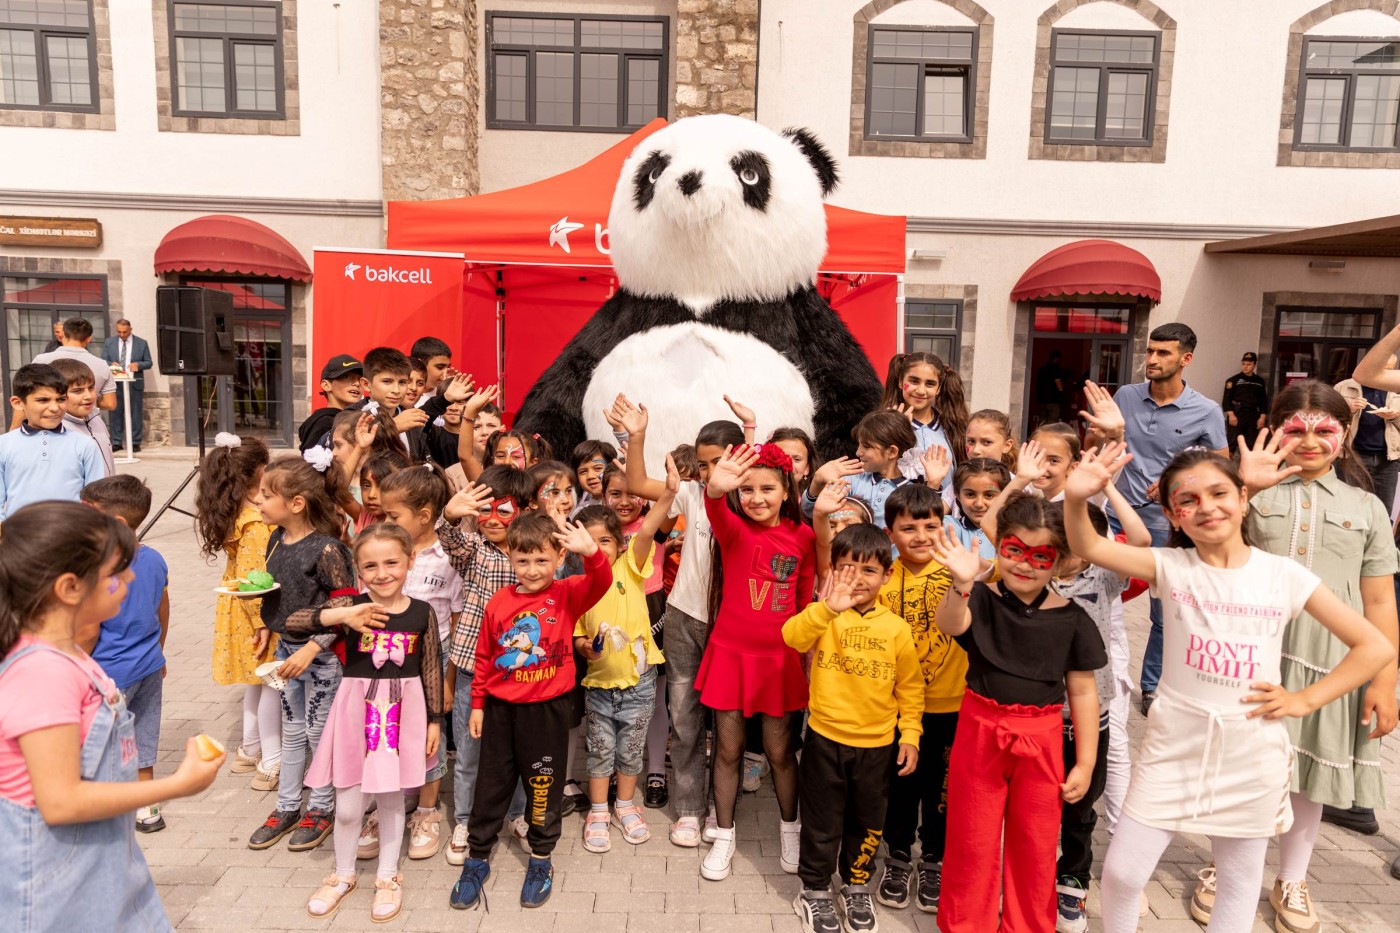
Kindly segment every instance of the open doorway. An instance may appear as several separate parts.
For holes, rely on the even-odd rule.
[[[1112,393],[1122,384],[1129,370],[1132,305],[1087,305],[1075,303],[1036,302],[1032,306],[1027,354],[1025,420],[1021,427],[1025,437],[1041,424],[1063,421],[1079,426],[1078,412],[1085,407],[1084,384],[1092,380]]]

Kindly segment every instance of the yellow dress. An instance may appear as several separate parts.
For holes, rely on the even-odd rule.
[[[212,664],[212,674],[215,682],[222,685],[261,683],[254,671],[258,665],[272,659],[278,638],[273,634],[263,654],[254,653],[253,636],[264,627],[260,616],[261,600],[217,595]],[[272,528],[264,522],[258,509],[245,505],[238,514],[233,532],[225,545],[227,560],[221,584],[225,587],[236,586],[235,580],[254,571],[265,570],[266,551]]]

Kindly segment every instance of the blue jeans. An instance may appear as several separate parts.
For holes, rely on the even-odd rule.
[[[1161,677],[1163,658],[1163,623],[1161,601],[1150,597],[1150,617],[1151,627],[1143,659],[1140,680],[1141,693],[1155,692]],[[1170,533],[1170,525],[1160,505],[1153,503],[1135,510],[1152,535],[1152,547],[1166,546]]]
[[[302,675],[289,681],[282,692],[282,755],[277,808],[282,811],[301,811],[303,785],[309,757],[314,755],[342,676],[339,660],[333,652],[321,651]],[[334,810],[334,787],[328,785],[312,789],[308,808],[329,811]],[[301,646],[279,641],[275,653],[276,659],[285,661]]]
[[[122,691],[128,710],[133,716],[139,768],[151,768],[156,764],[160,733],[163,690],[163,675],[160,669],[153,673],[131,685]]]
[[[589,778],[608,778],[615,774],[634,776],[641,773],[650,722],[655,709],[656,671],[653,667],[640,677],[638,683],[629,688],[585,688],[587,769]]]
[[[470,818],[480,762],[481,741],[470,736],[471,694],[474,672],[471,668],[463,669],[458,667],[451,722],[456,748],[456,754],[453,772],[454,818],[456,824],[466,825]],[[523,785],[518,785],[506,817],[511,820],[524,814],[526,806],[526,797]]]

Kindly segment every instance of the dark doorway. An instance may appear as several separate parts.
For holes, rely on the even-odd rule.
[[[1086,381],[1092,380],[1110,392],[1115,392],[1127,376],[1131,358],[1129,347],[1133,306],[1036,302],[1031,308],[1031,324],[1028,344],[1024,437],[1041,424],[1058,421],[1078,424],[1078,413],[1085,405],[1083,389]]]

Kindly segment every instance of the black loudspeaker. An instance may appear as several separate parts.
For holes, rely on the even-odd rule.
[[[157,288],[157,336],[159,369],[162,374],[174,376],[232,376],[235,372],[235,355],[232,331],[233,321],[233,295],[220,289],[180,286],[162,286]]]

